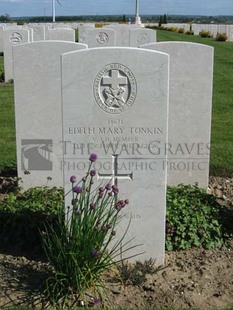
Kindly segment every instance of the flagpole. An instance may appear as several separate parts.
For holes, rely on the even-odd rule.
[[[135,20],[135,24],[141,25],[141,19],[139,15],[139,0],[136,0],[136,7]]]
[[[139,15],[139,5],[138,1],[140,0],[136,0],[136,17],[140,16]]]
[[[52,0],[52,10],[53,18],[53,22],[55,22],[55,0]]]

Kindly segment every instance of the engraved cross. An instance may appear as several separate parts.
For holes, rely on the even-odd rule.
[[[102,84],[105,85],[110,85],[110,87],[114,89],[118,89],[119,85],[127,85],[127,78],[122,76],[119,76],[119,71],[117,70],[111,70],[111,77],[107,76],[104,76],[102,80]]]
[[[103,179],[112,180],[112,184],[116,186],[118,186],[118,180],[133,180],[133,175],[132,171],[130,174],[122,174],[118,173],[118,155],[114,154],[112,156],[112,174],[103,174],[97,173],[98,180],[99,179]]]

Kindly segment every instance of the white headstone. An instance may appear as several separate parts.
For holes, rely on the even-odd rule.
[[[18,26],[18,25],[13,23],[13,24],[8,25],[10,24],[6,24],[6,30],[19,29],[23,29],[23,26]]]
[[[78,28],[78,39],[79,43],[89,44],[88,43],[88,34],[89,30],[91,30],[95,29],[95,25],[94,24],[92,25],[79,25]]]
[[[0,25],[0,53],[3,53],[4,49],[3,40],[4,42],[3,36],[3,32],[5,27],[2,25]]]
[[[156,42],[156,31],[151,29],[147,29],[141,28],[139,29],[131,29],[130,32],[130,47],[139,47],[140,45],[152,43]]]
[[[218,27],[218,32],[221,33],[226,33],[227,31],[227,25],[219,24]]]
[[[208,186],[209,170],[210,143],[211,129],[212,94],[213,72],[213,48],[209,46],[200,44],[185,42],[161,42],[154,44],[150,44],[142,47],[152,50],[163,52],[170,55],[170,78],[169,82],[170,90],[168,137],[168,145],[166,146],[168,158],[167,166],[168,180],[168,185],[189,184],[193,184],[198,183],[199,187],[205,188]]]
[[[72,22],[71,24],[70,22],[70,27],[75,30],[77,29],[79,24],[76,22]]]
[[[116,34],[115,30],[111,29],[107,29],[98,28],[91,30],[88,31],[88,46],[89,48],[100,47],[107,47],[116,46]]]
[[[103,28],[103,29],[107,28],[114,29],[116,32],[116,46],[129,47],[130,45],[129,39],[130,31],[130,30],[128,25],[108,25],[104,27]]]
[[[60,23],[53,23],[52,26],[52,28],[66,28],[70,29],[72,27],[68,24]]]
[[[192,30],[194,33],[194,35],[199,35],[200,29],[200,25],[198,24],[193,24],[192,26]]]
[[[62,53],[86,48],[86,45],[67,42],[44,41],[21,45],[14,48],[14,76],[15,98],[16,139],[17,141],[17,158],[18,176],[23,179],[23,188],[26,189],[30,187],[46,185],[47,177],[52,177],[48,184],[50,186],[62,186],[62,172],[61,170],[62,146],[61,142],[62,138],[61,96],[61,86],[60,57]],[[23,171],[30,171],[30,175],[25,175]]]
[[[229,33],[228,36],[229,34],[228,40],[231,42],[233,42],[233,25],[230,25],[229,28]]]
[[[33,31],[33,42],[40,41],[44,41],[45,39],[45,26],[39,25],[28,25],[28,28],[31,28]]]
[[[233,28],[232,25],[227,25],[226,28],[226,32],[225,32],[227,36],[228,40],[228,41],[232,41],[231,36],[232,32],[231,34]]]
[[[13,63],[12,50],[13,46],[20,45],[18,44],[26,43],[30,42],[30,34],[29,30],[18,28],[14,28],[10,29],[5,29],[4,32],[4,62],[5,78],[5,82],[7,82],[12,79],[14,78],[13,71]]]
[[[48,36],[48,32],[51,28],[52,30],[52,25],[50,24],[46,24],[42,25],[45,27],[45,40],[47,40]]]
[[[214,38],[215,38],[218,32],[218,25],[210,25],[210,31]]]
[[[121,227],[124,231],[131,217],[131,222],[125,242],[135,236],[134,244],[143,244],[140,248],[132,249],[126,256],[144,252],[144,254],[133,259],[137,260],[156,259],[158,264],[162,264],[164,259],[165,235],[166,178],[166,172],[163,168],[163,161],[167,159],[163,152],[156,160],[153,151],[154,141],[158,141],[162,144],[167,143],[168,91],[168,55],[151,51],[129,48],[99,48],[62,55],[62,80],[63,114],[64,168],[65,194],[70,190],[70,176],[75,174],[79,177],[87,171],[89,154],[94,153],[98,154],[98,160],[94,165],[98,170],[99,185],[104,180],[105,184],[111,181],[113,185],[117,183],[122,193],[118,196],[123,199],[128,198],[131,204],[123,210],[123,222]],[[72,202],[70,193],[66,198],[66,207]],[[119,238],[120,228],[117,232]]]
[[[29,31],[29,42],[33,42],[34,40],[34,33],[33,29],[25,26],[24,29],[28,29]]]
[[[75,31],[73,29],[63,28],[55,28],[53,29],[48,29],[47,32],[46,36],[46,40],[55,40],[66,41],[75,42]]]

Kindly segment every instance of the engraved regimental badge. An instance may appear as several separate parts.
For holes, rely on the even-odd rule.
[[[137,38],[137,41],[139,45],[147,44],[150,43],[150,38],[148,34],[146,33],[140,33]]]
[[[101,109],[108,113],[113,114],[119,114],[130,108],[134,102],[136,95],[137,89],[136,80],[133,74],[130,69],[123,65],[114,63],[115,64],[109,64],[104,67],[100,71],[97,75],[94,81],[94,95],[97,103]]]
[[[96,39],[97,43],[101,44],[105,44],[108,43],[109,39],[109,35],[108,37],[107,33],[103,32],[100,32],[96,37]]]
[[[21,43],[22,42],[22,38],[21,34],[17,32],[13,32],[9,39],[10,41],[11,42],[15,44]]]

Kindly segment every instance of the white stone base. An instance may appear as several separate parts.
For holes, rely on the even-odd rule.
[[[136,16],[135,19],[135,24],[140,25],[142,24],[140,16]]]

